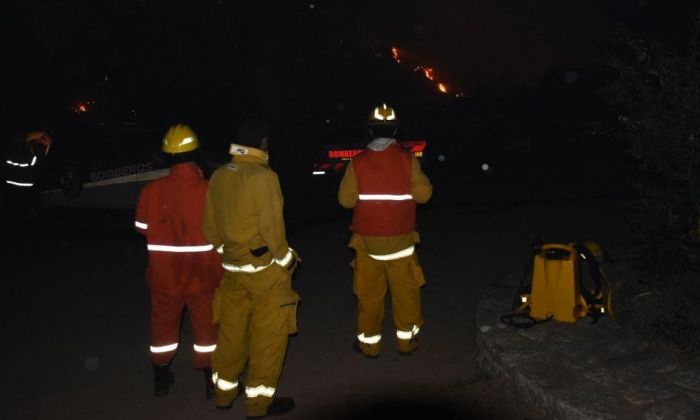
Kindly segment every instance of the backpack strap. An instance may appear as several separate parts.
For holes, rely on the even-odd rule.
[[[605,297],[602,293],[602,277],[600,265],[594,255],[586,246],[579,244],[573,244],[578,254],[578,263],[579,285],[580,293],[584,299],[587,305],[587,315],[591,317],[594,323],[599,320],[601,313],[595,309],[597,305],[605,305]],[[594,289],[591,291],[582,283],[584,266],[587,266],[592,280]]]

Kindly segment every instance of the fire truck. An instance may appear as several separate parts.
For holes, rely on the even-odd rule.
[[[364,151],[368,142],[366,126],[353,127],[336,127],[325,130],[321,136],[319,153],[313,165],[312,172],[312,177],[323,179],[332,179],[336,181],[342,176],[348,163],[355,156]],[[428,142],[424,139],[418,139],[398,138],[397,143],[422,161]]]
[[[50,152],[38,170],[31,186],[35,190],[42,207],[110,209],[133,209],[144,184],[169,174],[169,166],[160,150],[163,129],[122,122],[90,124],[54,130],[53,135],[54,141]],[[202,168],[207,176],[217,167],[227,161],[229,157],[224,153],[213,155],[202,150]]]

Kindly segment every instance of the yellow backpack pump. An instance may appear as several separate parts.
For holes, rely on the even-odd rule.
[[[578,319],[589,316],[596,322],[602,315],[607,314],[614,319],[611,302],[611,292],[609,282],[600,264],[603,258],[602,250],[595,242],[587,241],[581,244],[548,243],[544,244],[536,243],[523,282],[520,286],[513,306],[514,312],[501,318],[502,322],[520,328],[524,328],[549,319],[567,323],[575,323]],[[514,318],[526,318],[528,323],[516,322]]]

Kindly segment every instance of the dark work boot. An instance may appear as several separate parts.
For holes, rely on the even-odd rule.
[[[272,401],[268,407],[267,406],[266,414],[262,416],[246,416],[247,419],[255,419],[264,418],[264,417],[281,415],[291,411],[295,408],[295,403],[293,398],[289,397],[274,397]]]
[[[174,376],[170,370],[170,366],[168,365],[161,366],[153,365],[154,374],[155,392],[155,396],[163,396],[168,395],[170,386],[175,382]]]
[[[210,400],[214,399],[216,394],[212,376],[212,371],[210,367],[202,369],[204,377],[205,383],[205,399]]]
[[[404,356],[410,356],[417,350],[419,343],[417,338],[415,336],[410,340],[400,340],[398,345],[399,349],[399,355]]]
[[[352,346],[352,350],[357,353],[367,358],[371,359],[375,359],[379,358],[379,354],[369,354],[362,350],[360,342],[357,339],[353,341]]]

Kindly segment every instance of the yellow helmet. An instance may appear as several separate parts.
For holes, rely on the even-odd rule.
[[[199,142],[196,134],[189,126],[182,124],[176,124],[167,131],[163,139],[161,150],[166,153],[173,154],[183,153],[193,151],[199,147]]]
[[[26,138],[25,138],[27,143],[38,142],[45,144],[50,143],[52,139],[50,135],[45,131],[32,131],[27,133]]]
[[[390,124],[394,125],[398,124],[398,119],[395,110],[391,107],[384,103],[380,106],[375,107],[369,117],[369,124]]]

